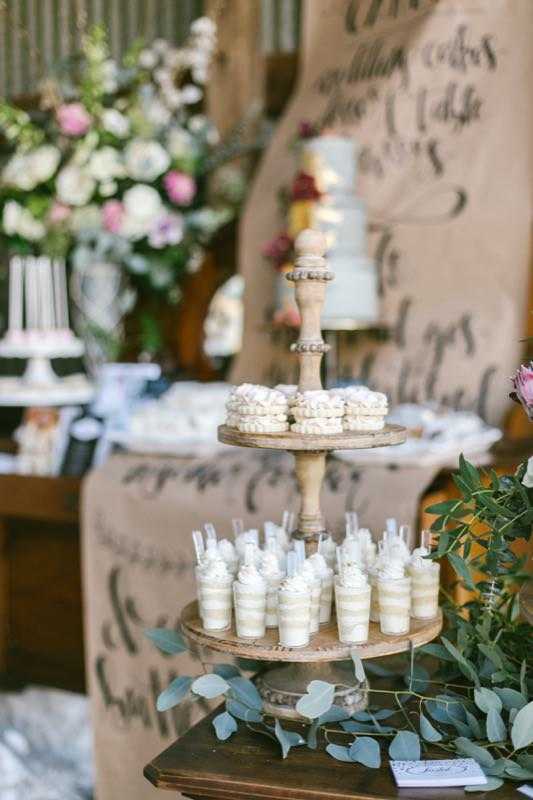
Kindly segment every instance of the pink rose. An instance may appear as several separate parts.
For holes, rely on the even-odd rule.
[[[189,175],[185,173],[172,170],[165,175],[163,182],[169,198],[172,202],[178,205],[189,205],[195,196],[196,190],[196,184],[194,179]]]
[[[81,103],[62,104],[57,110],[57,119],[61,132],[68,136],[81,136],[85,134],[91,125],[91,117],[85,108]]]
[[[121,202],[117,200],[109,200],[102,206],[102,219],[104,228],[111,233],[118,233],[120,230],[124,214],[124,208]]]
[[[512,379],[514,391],[510,396],[517,402],[521,403],[528,416],[529,419],[533,421],[533,361],[528,365],[522,365],[516,372]]]
[[[49,212],[49,219],[50,223],[55,224],[59,224],[66,220],[70,215],[71,211],[70,207],[64,204],[55,200]]]

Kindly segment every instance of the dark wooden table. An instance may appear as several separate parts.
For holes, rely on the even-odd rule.
[[[322,750],[312,751],[304,747],[293,748],[286,759],[282,759],[277,742],[248,730],[240,723],[239,731],[226,742],[217,742],[210,720],[221,710],[218,709],[195,726],[185,735],[147,765],[144,771],[145,777],[157,788],[183,793],[186,797],[199,800],[391,800],[398,798],[413,800],[460,800],[470,796],[483,799],[506,800],[519,797],[514,787],[508,784],[490,793],[465,794],[462,788],[416,789],[397,789],[385,759],[380,769],[369,769],[357,764],[349,764],[336,761]]]

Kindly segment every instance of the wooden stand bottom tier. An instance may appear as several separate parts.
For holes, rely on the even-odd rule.
[[[233,656],[269,662],[282,662],[277,666],[272,666],[258,677],[257,685],[263,700],[265,711],[275,717],[286,719],[302,719],[295,708],[298,701],[306,692],[308,684],[313,680],[322,680],[336,685],[334,702],[351,713],[366,708],[368,684],[356,680],[350,652],[356,647],[358,655],[364,659],[396,654],[427,643],[440,633],[442,626],[442,613],[432,620],[411,620],[410,633],[400,636],[387,636],[381,633],[378,623],[370,623],[369,636],[367,643],[352,646],[338,642],[336,621],[334,617],[330,623],[321,627],[306,647],[295,649],[283,647],[278,643],[278,630],[268,629],[264,638],[253,640],[244,640],[237,637],[234,627],[225,631],[216,632],[204,630],[198,612],[198,605],[196,601],[184,607],[181,619],[182,631],[186,638],[197,646]]]

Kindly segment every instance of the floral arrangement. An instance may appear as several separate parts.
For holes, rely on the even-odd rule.
[[[179,301],[182,276],[200,269],[205,247],[217,230],[232,218],[242,195],[242,177],[229,166],[214,182],[215,190],[208,194],[207,176],[216,160],[217,131],[201,111],[210,60],[216,44],[216,26],[204,16],[193,22],[188,41],[177,49],[160,39],[148,47],[136,44],[119,64],[110,58],[104,31],[96,27],[85,37],[80,60],[41,85],[39,111],[32,115],[4,103],[0,105],[0,127],[14,151],[3,168],[0,192],[0,233],[10,253],[68,255],[74,269],[89,270],[92,263],[106,261],[121,265],[133,298],[138,288],[161,293],[171,301]]]
[[[527,556],[521,556],[516,544],[529,542],[533,523],[533,471],[525,461],[513,475],[498,476],[494,471],[478,470],[461,456],[458,473],[453,477],[460,496],[426,509],[437,517],[432,527],[439,543],[431,558],[447,559],[457,577],[457,584],[470,592],[471,599],[461,607],[445,594],[446,631],[439,641],[411,650],[409,656],[389,658],[386,668],[381,660],[362,662],[356,647],[351,652],[356,677],[363,682],[367,674],[388,679],[387,688],[369,687],[367,709],[350,714],[334,702],[336,686],[323,681],[312,681],[295,708],[309,724],[289,730],[263,713],[263,701],[253,682],[242,676],[234,665],[218,664],[198,678],[179,676],[160,695],[156,707],[163,712],[190,695],[225,699],[225,709],[212,719],[216,737],[224,741],[236,732],[240,720],[253,730],[278,740],[284,759],[292,747],[306,745],[313,750],[322,745],[331,757],[349,764],[358,763],[370,768],[380,767],[384,748],[392,760],[417,760],[427,753],[476,759],[487,777],[487,784],[465,788],[469,792],[486,792],[500,787],[504,781],[533,781],[533,655],[531,647],[531,626],[520,619],[518,590],[531,576],[524,571]],[[146,635],[165,653],[181,653],[187,648],[180,632],[152,628]],[[522,366],[515,380],[515,389],[530,414],[533,409],[533,370]]]

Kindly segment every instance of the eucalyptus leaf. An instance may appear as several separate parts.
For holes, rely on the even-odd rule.
[[[481,643],[478,644],[478,648],[492,663],[496,668],[501,669],[503,668],[503,661],[497,647]]]
[[[499,713],[502,709],[502,701],[496,692],[490,689],[483,687],[474,689],[474,697],[475,703],[479,709],[485,713],[488,713],[491,708]]]
[[[483,767],[489,768],[493,767],[495,761],[493,757],[487,749],[483,748],[464,737],[460,737],[453,740],[457,750],[460,754],[473,758],[476,761]]]
[[[166,711],[180,703],[188,693],[192,683],[192,678],[185,676],[179,676],[173,680],[165,690],[158,696],[156,704],[157,710],[161,712]]]
[[[474,786],[468,786],[464,787],[464,792],[486,792],[498,789],[502,786],[503,782],[502,778],[492,777],[488,777],[486,784]]]
[[[462,736],[467,738],[471,738],[473,733],[469,725],[461,720],[452,717],[451,721],[457,732]]]
[[[259,711],[250,708],[238,700],[228,699],[226,703],[226,710],[233,716],[245,722],[253,722],[258,723],[262,722],[262,717]]]
[[[393,760],[419,760],[421,751],[420,744],[420,738],[416,733],[402,730],[398,732],[392,741],[389,747],[389,757]]]
[[[533,700],[519,710],[513,722],[511,730],[511,737],[515,750],[521,749],[526,747],[533,743]]]
[[[521,766],[529,770],[533,771],[533,754],[522,753],[517,756],[517,759]]]
[[[216,664],[213,668],[213,672],[223,678],[227,680],[231,678],[240,676],[240,671],[235,665],[231,664]]]
[[[300,698],[296,705],[297,712],[308,719],[314,719],[319,717],[327,712],[333,703],[335,689],[334,685],[324,681],[318,680],[312,680],[307,687],[307,693]]]
[[[514,763],[510,759],[504,758],[500,758],[495,760],[493,765],[490,767],[483,767],[483,770],[487,776],[488,775],[496,777],[501,777],[504,775],[506,768]]]
[[[237,731],[238,727],[236,720],[226,711],[224,711],[216,716],[213,720],[212,723],[215,729],[217,738],[221,741],[227,740],[233,733]]]
[[[398,713],[398,709],[378,709],[374,712],[364,711],[353,712],[352,718],[358,721],[365,722],[373,719],[380,720],[388,719],[390,717]]]
[[[487,715],[487,719],[486,723],[487,727],[487,738],[492,742],[501,742],[506,740],[507,736],[507,730],[504,722],[499,712],[494,708],[490,708]]]
[[[160,628],[152,628],[144,631],[144,635],[154,643],[158,649],[167,654],[179,654],[187,651],[188,647],[181,633],[170,629]]]
[[[459,668],[477,687],[479,684],[479,677],[473,664],[467,660],[465,656],[445,637],[441,637],[441,641],[448,651],[454,658]]]
[[[370,673],[378,677],[393,677],[396,673],[392,670],[375,661],[370,660],[366,660],[366,664],[364,669]]]
[[[359,736],[349,749],[350,758],[354,761],[360,763],[369,768],[379,768],[381,764],[381,756],[379,744],[374,738]]]
[[[451,655],[443,645],[436,643],[429,643],[419,648],[419,651],[425,654],[430,655],[442,660],[450,662],[455,662],[455,658]]]
[[[514,779],[521,780],[529,780],[533,779],[533,770],[530,770],[518,765],[513,765],[506,768],[505,773]]]
[[[446,724],[452,724],[452,719],[448,713],[446,706],[433,700],[425,701],[425,705],[428,712],[432,718],[436,721]]]
[[[339,706],[334,704],[323,714],[318,718],[318,723],[320,724],[340,722],[341,721],[350,719],[350,714],[346,710]]]
[[[305,741],[299,733],[291,731],[287,731],[283,729],[278,719],[276,719],[275,722],[274,732],[277,739],[280,744],[282,751],[282,755],[285,760],[291,748],[295,746],[299,746],[305,744]]]
[[[437,742],[442,740],[443,736],[431,723],[422,712],[420,715],[420,732],[422,737],[425,741],[432,742]]]
[[[520,686],[521,692],[526,698],[528,695],[526,677],[527,663],[525,659],[522,662],[520,672]]]
[[[359,682],[363,682],[366,680],[366,676],[364,667],[361,659],[357,651],[357,648],[352,648],[350,652],[351,657],[354,665],[354,670],[355,676]]]
[[[427,688],[430,676],[427,670],[423,667],[419,665],[413,665],[412,669],[408,670],[404,677],[404,681],[407,687],[417,692],[422,692]]]
[[[508,710],[515,709],[522,709],[527,703],[527,701],[522,694],[522,693],[510,688],[495,688],[494,692],[498,695],[502,702],[504,708]]]
[[[236,699],[240,701],[249,707],[257,710],[261,710],[263,706],[261,697],[256,687],[252,681],[241,676],[237,676],[228,679],[228,683]]]
[[[377,729],[375,724],[370,722],[358,722],[354,720],[347,720],[340,723],[341,727],[347,732],[354,733],[375,733]],[[379,732],[384,733],[391,733],[396,730],[394,727],[379,725]]]
[[[482,729],[479,721],[474,714],[469,711],[465,709],[465,712],[468,725],[473,734],[476,739],[483,739],[483,734]]]
[[[207,699],[212,699],[226,692],[229,688],[228,682],[223,678],[213,673],[209,673],[199,677],[192,683],[191,690],[196,694]]]
[[[457,575],[462,579],[467,588],[471,590],[475,590],[475,587],[469,567],[466,561],[460,556],[455,553],[448,553],[447,557]]]
[[[326,748],[326,752],[330,755],[337,760],[345,762],[349,762],[353,763],[349,753],[349,749],[348,747],[335,744],[328,744]]]

